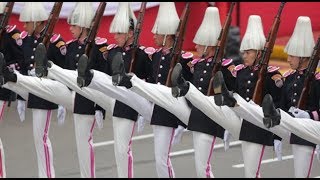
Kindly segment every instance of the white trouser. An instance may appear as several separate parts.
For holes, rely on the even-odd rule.
[[[77,84],[77,75],[78,77],[77,71],[64,69],[52,63],[52,65],[48,70],[48,78],[56,80],[60,82],[75,91],[82,96],[96,103],[101,107],[106,110],[105,117],[106,120],[112,120],[113,109],[115,101],[113,98],[111,98],[100,92],[89,88],[80,88]]]
[[[309,178],[312,166],[314,154],[315,151],[314,150],[315,148],[310,146],[306,146],[302,145],[292,144],[292,148],[294,159],[294,164],[295,178]]]
[[[0,178],[6,178],[5,162],[4,150],[3,145],[0,137]],[[0,100],[0,121],[4,120],[3,119],[3,116],[6,103],[5,102],[5,101]]]
[[[286,112],[280,109],[281,115],[281,120],[279,126],[286,129],[292,133],[298,136],[315,144],[320,144],[320,123],[319,121],[315,121],[311,119],[299,118],[295,118],[290,115]],[[278,126],[277,126],[270,128],[271,130],[277,128]]]
[[[0,137],[0,178],[6,178],[5,162],[4,150],[3,145]]]
[[[91,82],[87,88],[93,89],[103,93],[106,95],[118,100],[134,109],[135,110],[141,115],[145,118],[145,120],[151,121],[152,114],[153,110],[153,104],[147,100],[143,97],[131,91],[124,87],[120,86],[114,86],[112,83],[112,77],[102,72],[95,70],[94,71],[94,75]]]
[[[49,134],[50,124],[52,112],[51,110],[36,109],[32,109],[33,119],[33,133],[35,146],[37,157],[39,174],[39,178],[55,178],[55,172],[53,164],[53,154],[52,149],[51,142],[49,138]]]
[[[169,155],[171,150],[172,144],[172,142],[174,135],[175,128],[168,127],[164,126],[152,125],[153,129],[154,137],[154,142],[155,158],[156,168],[158,176],[158,178],[174,178],[175,174],[171,163],[170,157]]]
[[[95,158],[93,144],[93,131],[95,124],[95,120],[94,115],[73,114],[74,118],[75,133],[77,148],[78,157],[81,176],[83,178],[95,178]]]
[[[17,79],[16,86],[20,87],[28,92],[33,94],[48,101],[61,105],[67,109],[71,111],[73,111],[74,105],[74,92],[70,90],[69,90],[67,86],[58,81],[52,80],[53,79],[41,78],[36,77],[23,75],[17,72],[16,75],[17,75]]]
[[[188,105],[186,100],[184,97],[176,98],[173,97],[171,92],[171,88],[168,87],[163,85],[149,83],[142,80],[135,75],[131,78],[132,88],[130,88],[130,89],[148,100],[160,106],[168,111],[173,114],[186,124],[188,124],[191,111],[191,109]]]
[[[244,164],[245,178],[256,178],[260,177],[260,167],[264,152],[265,146],[260,144],[244,141],[242,141],[242,151]]]
[[[212,172],[211,163],[211,159],[214,148],[216,137],[214,136],[199,132],[193,131],[193,139],[195,164],[197,176],[199,178],[214,178],[214,176]]]
[[[116,164],[117,166],[118,178],[133,178],[133,164],[132,143],[132,137],[135,130],[135,122],[128,119],[116,117],[113,117],[113,121],[114,141],[114,148]]]
[[[21,96],[24,100],[28,100],[28,98],[29,92],[25,89],[22,87],[18,85],[16,84],[18,83],[13,82],[9,82],[9,81],[3,85],[2,86],[2,87],[10,90],[16,93]],[[15,70],[14,72],[16,73],[14,74],[18,74],[16,75],[20,74],[19,72]]]

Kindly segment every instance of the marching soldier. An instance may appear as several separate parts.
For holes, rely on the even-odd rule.
[[[1,40],[0,48],[1,56],[0,58],[5,59],[7,59],[7,61],[3,60],[4,66],[9,66],[18,70],[19,70],[24,57],[23,56],[23,52],[20,46],[21,45],[21,41],[19,41],[20,33],[20,32],[16,27],[16,25],[6,25],[8,26],[4,27],[2,36],[0,42]],[[0,120],[2,120],[5,106],[8,102],[17,100],[16,99],[16,94],[13,92],[7,89],[1,87],[0,90]],[[0,140],[0,178],[6,178],[5,161],[4,151],[3,146],[1,139]],[[0,17],[2,18],[6,4],[4,2],[0,2]]]
[[[320,74],[316,74],[311,84],[311,90],[307,97],[306,109],[297,109],[296,107],[304,85],[305,75],[307,71],[308,64],[315,45],[310,18],[306,16],[300,16],[297,20],[293,33],[286,46],[284,51],[289,55],[287,60],[292,70],[290,70],[284,74],[285,80],[282,93],[280,108],[284,111],[292,113],[292,115],[298,118],[310,118],[316,121],[320,120],[319,119],[320,81]],[[309,177],[312,166],[313,157],[316,144],[299,137],[295,134],[291,134],[290,143],[292,147],[294,158],[295,178],[304,178]],[[266,115],[269,116],[268,109],[265,109]],[[271,101],[266,100],[266,103]],[[274,124],[280,124],[278,122]]]
[[[58,106],[55,104],[40,98],[30,93],[28,96],[28,102],[27,107],[32,109],[33,117],[33,127],[35,146],[37,154],[39,174],[39,177],[55,177],[55,172],[53,164],[53,158],[51,142],[49,138],[49,130],[52,110],[57,109]],[[37,45],[43,39],[39,39],[39,38],[43,32],[45,26],[45,22],[48,18],[48,14],[45,9],[42,3],[36,2],[26,2],[20,14],[19,21],[24,22],[24,27],[26,31],[22,32],[20,36],[22,40],[22,47],[24,54],[24,62],[20,68],[22,74],[33,76],[34,74],[34,55],[35,49]],[[48,53],[48,57],[57,63],[64,61],[65,51],[63,50],[65,44],[60,35],[57,34],[51,38],[51,42],[48,51],[51,53]]]
[[[251,122],[251,119],[248,123],[246,120],[240,121],[234,116],[234,112],[230,112],[226,107],[221,107],[222,113],[228,115],[229,122],[223,122],[221,118],[217,115],[213,109],[217,109],[216,105],[209,101],[214,99],[201,98],[200,93],[196,92],[194,86],[184,81],[180,74],[181,67],[177,66],[174,71],[172,78],[173,83],[179,88],[179,96],[185,95],[192,103],[223,127],[230,131],[232,135],[236,137],[239,135],[239,139],[243,140],[242,145],[242,149],[245,167],[245,177],[260,177],[259,171],[260,169],[261,158],[260,158],[263,153],[265,145],[269,146],[273,145],[274,136],[273,134],[259,127],[254,126]],[[240,96],[245,96],[246,100],[250,102],[250,97],[252,97],[254,86],[258,76],[255,66],[256,60],[260,55],[265,43],[262,25],[260,16],[249,16],[248,26],[241,43],[240,49],[243,53],[244,65],[242,64],[235,67],[234,75],[237,77],[236,80],[235,91],[239,92]],[[277,69],[269,67],[269,71],[267,79],[268,84],[267,85],[268,92],[274,93],[275,97],[281,97],[275,93],[282,87],[275,83],[280,74]],[[253,131],[254,129],[254,135],[248,135]],[[173,87],[173,96],[175,91]],[[230,104],[235,102],[230,101]],[[213,83],[215,84],[216,78]]]

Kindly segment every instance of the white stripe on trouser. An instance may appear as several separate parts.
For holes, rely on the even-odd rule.
[[[205,114],[212,120],[214,121],[225,129],[229,131],[235,139],[239,139],[239,136],[242,123],[242,119],[233,112],[229,107],[225,106],[217,106],[214,102],[214,100],[212,96],[209,97],[200,92],[193,84],[189,83],[189,88],[188,92],[185,96],[193,105],[199,109]]]
[[[0,137],[0,178],[6,178],[5,162],[5,158],[3,145]]]
[[[300,137],[316,144],[320,144],[320,122],[309,119],[301,118],[294,118],[283,110],[280,110],[281,114],[281,119],[280,124],[279,126],[284,128],[291,132],[292,133]],[[274,127],[269,129],[273,129],[279,127],[277,126]]]
[[[284,141],[289,142],[290,138],[290,132],[286,129],[282,127],[278,126],[274,128],[270,129],[268,129],[264,126],[263,121],[264,114],[263,113],[262,107],[256,104],[252,101],[248,102],[242,98],[239,94],[235,93],[233,93],[234,98],[236,99],[239,106],[229,108],[231,109],[239,116],[244,119],[245,119],[249,122],[261,128],[269,131],[277,135],[283,139]]]
[[[94,115],[73,114],[74,117],[75,133],[77,148],[79,164],[81,177],[84,178],[95,178],[95,159],[93,145],[93,130],[95,122]]]
[[[152,116],[152,111],[153,107],[152,103],[151,103],[143,97],[122,86],[114,86],[112,83],[112,77],[102,72],[95,70],[94,71],[94,75],[90,84],[89,84],[88,88],[96,90],[105,94],[106,95],[118,100],[134,109],[135,110],[147,120],[150,121]]]
[[[211,161],[213,150],[216,138],[215,136],[209,135],[204,133],[193,131],[193,140],[195,160],[195,164],[197,176],[199,178],[214,178],[214,174],[213,176],[210,160]]]
[[[314,152],[314,147],[301,145],[293,144],[292,143],[292,148],[294,159],[294,164],[295,178],[309,178],[309,174],[312,167],[313,158]]]
[[[185,98],[184,97],[176,98],[173,97],[171,92],[171,88],[168,87],[160,84],[156,84],[148,83],[142,80],[136,76],[135,75],[130,79],[133,87],[129,89],[144,97],[148,100],[159,106],[160,106],[168,111],[173,114],[186,124],[188,124],[191,111],[190,107],[189,107]]]
[[[135,127],[135,122],[131,120],[123,118],[115,117],[113,117],[113,121],[114,141],[114,146],[115,158],[117,166],[118,177],[121,178],[133,178],[133,162],[132,147],[131,142]]]
[[[170,127],[160,126],[156,125],[152,125],[153,129],[154,137],[154,142],[155,158],[156,168],[158,176],[158,178],[174,178],[175,174],[172,166],[169,154],[171,150],[171,147],[175,129]]]
[[[113,109],[115,101],[113,98],[111,98],[100,92],[89,88],[83,87],[85,88],[80,88],[77,84],[77,75],[78,77],[77,71],[64,69],[52,63],[52,67],[48,68],[48,78],[56,80],[60,82],[75,91],[82,96],[96,103],[101,107],[106,110],[105,116],[106,114],[105,120],[110,120],[112,119]]]
[[[51,117],[51,110],[33,109],[32,108],[33,120],[33,132],[34,140],[36,151],[38,163],[39,177],[42,178],[55,178],[55,172],[53,164],[53,154],[52,149],[51,142],[49,138],[49,133]]]
[[[32,76],[26,76],[19,73],[15,73],[17,74],[17,80],[16,85],[35,95],[53,103],[61,105],[67,109],[71,111],[73,111],[74,103],[74,93],[68,89],[68,87],[60,82],[51,79],[34,77]]]
[[[242,141],[242,151],[244,164],[245,178],[253,178],[260,177],[260,166],[264,151],[264,145],[259,144],[245,141]]]

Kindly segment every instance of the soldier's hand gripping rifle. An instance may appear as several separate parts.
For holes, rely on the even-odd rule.
[[[7,3],[1,18],[0,27],[0,42],[2,39],[3,35],[5,31],[5,29],[8,24],[10,15],[11,15],[14,4],[14,2],[9,2]]]
[[[175,39],[172,51],[172,55],[171,56],[172,58],[170,62],[170,67],[167,78],[166,82],[166,86],[171,87],[171,78],[172,72],[175,66],[179,61],[181,56],[181,54],[186,28],[187,21],[190,13],[190,2],[187,2],[181,16],[178,28],[176,33],[175,34]]]
[[[257,80],[252,99],[256,104],[261,105],[263,97],[263,91],[265,79],[270,58],[271,54],[272,53],[276,38],[280,23],[280,17],[285,4],[285,2],[281,2],[277,15],[276,15],[270,31],[266,40],[266,41],[262,54],[261,58],[257,65],[258,69],[258,80]]]
[[[45,45],[46,49],[48,49],[50,43],[50,39],[53,33],[54,28],[56,24],[59,19],[59,14],[60,14],[63,3],[64,2],[55,2],[55,3],[48,18],[47,22],[43,31],[43,32],[40,37],[41,42]]]
[[[90,56],[91,50],[95,42],[95,38],[97,34],[102,17],[106,7],[107,2],[100,2],[100,3],[96,11],[95,15],[92,20],[91,23],[89,31],[88,36],[85,41],[85,45],[86,45],[85,49],[85,53],[89,58]]]
[[[138,48],[139,38],[143,22],[144,18],[145,10],[146,10],[146,6],[147,2],[142,2],[141,5],[137,21],[137,23],[134,29],[134,36],[132,48],[131,64],[130,65],[129,72],[133,72],[135,71],[137,50]]]
[[[229,29],[232,19],[232,12],[234,7],[236,3],[234,2],[232,2],[230,7],[227,17],[224,23],[224,25],[220,32],[217,45],[213,59],[212,63],[214,63],[214,66],[212,70],[211,77],[209,84],[207,95],[207,96],[211,96],[214,95],[214,91],[212,86],[215,74],[221,69],[222,57],[223,59],[224,54],[225,46]]]
[[[300,109],[304,109],[306,108],[306,104],[307,98],[309,94],[311,87],[311,82],[313,81],[314,77],[320,57],[320,35],[315,46],[311,57],[310,58],[307,70],[305,76],[304,85],[299,99],[297,107]]]

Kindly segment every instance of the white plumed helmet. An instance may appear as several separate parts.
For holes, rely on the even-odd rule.
[[[221,24],[220,20],[219,11],[217,7],[208,7],[206,10],[203,20],[193,40],[194,43],[197,44],[207,46],[216,46],[218,41],[218,38],[220,34],[221,28]]]
[[[284,50],[287,54],[294,56],[303,57],[311,57],[315,43],[312,30],[311,21],[309,17],[305,16],[299,16],[297,20],[293,33],[288,42]]]
[[[128,33],[129,29],[129,28],[134,29],[135,25],[136,27],[137,20],[133,11],[131,8],[130,3],[128,2],[119,2],[119,5],[116,13],[111,23],[109,30],[110,33]]]
[[[156,20],[152,30],[152,33],[156,34],[165,35],[174,35],[176,32],[179,25],[180,20],[178,15],[176,9],[174,2],[160,2],[160,3]]]
[[[241,45],[240,46],[240,50],[241,52],[247,50],[253,49],[254,50],[261,50],[264,48],[266,41],[266,40],[263,29],[262,21],[260,16],[256,15],[250,15],[249,17],[247,26],[246,31],[242,39]]]
[[[45,21],[47,20],[49,15],[44,6],[43,2],[25,2],[23,9],[21,11],[19,19],[20,22],[32,22]]]
[[[94,13],[93,6],[92,2],[77,2],[74,9],[69,16],[67,20],[68,24],[72,25],[76,25],[81,27],[90,28],[91,23],[94,16]]]
[[[0,14],[3,14],[4,12],[5,6],[6,6],[5,2],[0,2]]]

